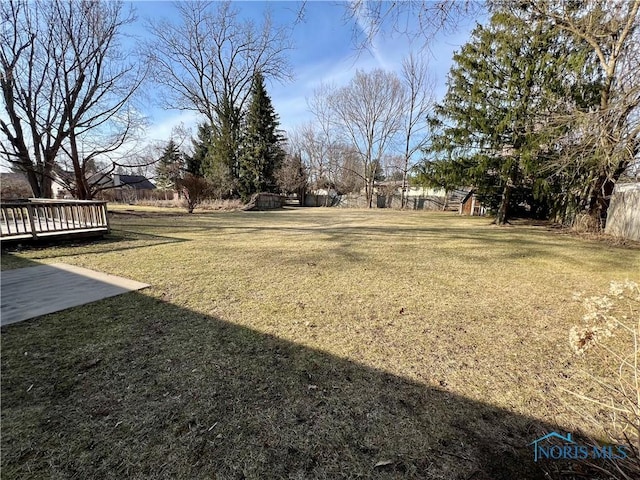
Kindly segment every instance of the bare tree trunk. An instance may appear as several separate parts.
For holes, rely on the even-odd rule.
[[[10,142],[0,142],[0,150],[14,167],[26,173],[35,196],[51,198],[54,167],[60,164],[62,149],[72,158],[76,188],[81,198],[90,198],[92,194],[85,168],[88,161],[118,150],[135,131],[136,117],[128,103],[140,85],[145,73],[140,62],[127,63],[118,48],[119,29],[134,20],[131,15],[123,15],[122,2],[68,2],[61,0],[16,0],[11,2],[0,2],[0,17],[10,19],[4,38],[9,41],[0,42],[0,82],[9,124],[0,119],[0,133],[4,134]],[[78,143],[91,150],[80,162],[78,158]],[[100,135],[91,135],[99,129]],[[69,155],[69,148],[76,153]]]
[[[83,166],[80,163],[75,133],[72,129],[69,139],[71,159],[73,167],[75,180],[74,191],[76,198],[80,200],[89,200],[86,183]]]
[[[598,177],[590,190],[587,202],[587,214],[595,220],[597,220],[599,225],[602,224],[602,220],[606,220],[606,216],[610,203],[611,196],[618,180],[626,168],[626,162],[620,162],[611,177],[605,173],[601,173]]]
[[[27,179],[31,188],[33,196],[36,198],[44,198],[42,193],[41,182],[39,182],[38,177],[33,170],[29,170],[26,172]]]
[[[43,164],[43,170],[42,174],[39,179],[40,183],[40,193],[43,198],[53,198],[52,183],[53,170],[55,163],[55,159],[51,158],[47,155]]]
[[[402,183],[401,196],[401,208],[403,211],[406,207],[407,201],[407,191],[409,163],[408,142],[407,143],[407,150],[405,154]]]
[[[402,81],[404,86],[406,99],[403,109],[404,122],[404,138],[405,144],[401,201],[401,208],[405,209],[407,202],[408,176],[412,156],[426,145],[428,134],[427,118],[433,104],[433,91],[435,87],[435,79],[429,74],[428,64],[411,54],[402,61]]]
[[[593,136],[589,143],[597,145],[594,157],[598,162],[597,169],[589,179],[593,182],[585,199],[587,214],[600,222],[606,215],[612,190],[621,174],[637,155],[638,121],[637,109],[638,103],[637,73],[638,69],[638,16],[640,12],[640,0],[624,0],[604,2],[597,0],[579,2],[579,9],[570,2],[533,2],[534,8],[554,22],[556,26],[590,45],[600,64],[604,77],[600,101],[599,111],[593,116],[594,122],[585,127],[586,137]]]

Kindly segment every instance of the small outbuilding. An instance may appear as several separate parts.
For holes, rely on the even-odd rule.
[[[484,216],[486,213],[486,208],[480,201],[477,197],[475,192],[476,191],[472,189],[466,193],[460,204],[459,211],[460,215],[475,216]]]
[[[607,220],[605,230],[607,234],[631,240],[640,241],[640,182],[636,183],[629,183],[617,184],[612,195],[607,215]]]

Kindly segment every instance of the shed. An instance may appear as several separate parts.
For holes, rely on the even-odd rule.
[[[477,197],[475,191],[476,190],[471,189],[462,200],[460,204],[459,211],[459,215],[476,216],[484,216],[486,213],[486,207],[482,205],[480,201]]]
[[[640,241],[640,182],[638,183],[627,183],[617,184],[612,195],[607,215],[607,220],[605,229],[605,233],[615,236],[637,241]]]

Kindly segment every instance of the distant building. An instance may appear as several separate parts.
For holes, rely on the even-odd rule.
[[[52,190],[54,198],[59,199],[71,199],[75,198],[74,192],[75,180],[75,173],[71,171],[67,171],[57,167],[52,182]],[[95,190],[109,185],[111,181],[111,177],[107,174],[101,173],[96,173],[88,176],[87,180],[93,191]]]
[[[460,203],[459,212],[461,215],[474,216],[484,216],[487,212],[486,208],[479,200],[476,195],[475,190],[472,189],[468,192]]]
[[[110,200],[129,202],[149,197],[149,192],[156,190],[156,186],[143,175],[103,174],[96,174],[89,177],[89,183],[103,192],[110,192],[106,196]],[[26,175],[21,172],[1,172],[0,177],[0,195],[3,200],[34,197]],[[52,181],[52,188],[53,198],[62,199],[69,199],[74,198],[72,193],[75,178],[73,173],[61,170],[54,174]]]
[[[128,202],[147,198],[152,190],[156,190],[156,186],[144,176],[140,175],[134,175],[112,174],[112,189],[114,200]]]

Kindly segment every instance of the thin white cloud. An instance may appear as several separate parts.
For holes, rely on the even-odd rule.
[[[202,116],[196,112],[188,111],[167,111],[161,120],[157,121],[152,121],[147,130],[147,140],[149,143],[161,141],[165,142],[171,139],[173,129],[181,124],[195,132],[197,125],[203,121]]]
[[[375,59],[379,67],[386,70],[390,70],[389,66],[381,52],[378,45],[378,36],[374,30],[374,26],[373,21],[367,11],[367,2],[358,2],[352,1],[352,5],[355,6],[354,13],[357,25],[362,31],[367,41],[367,50]]]

